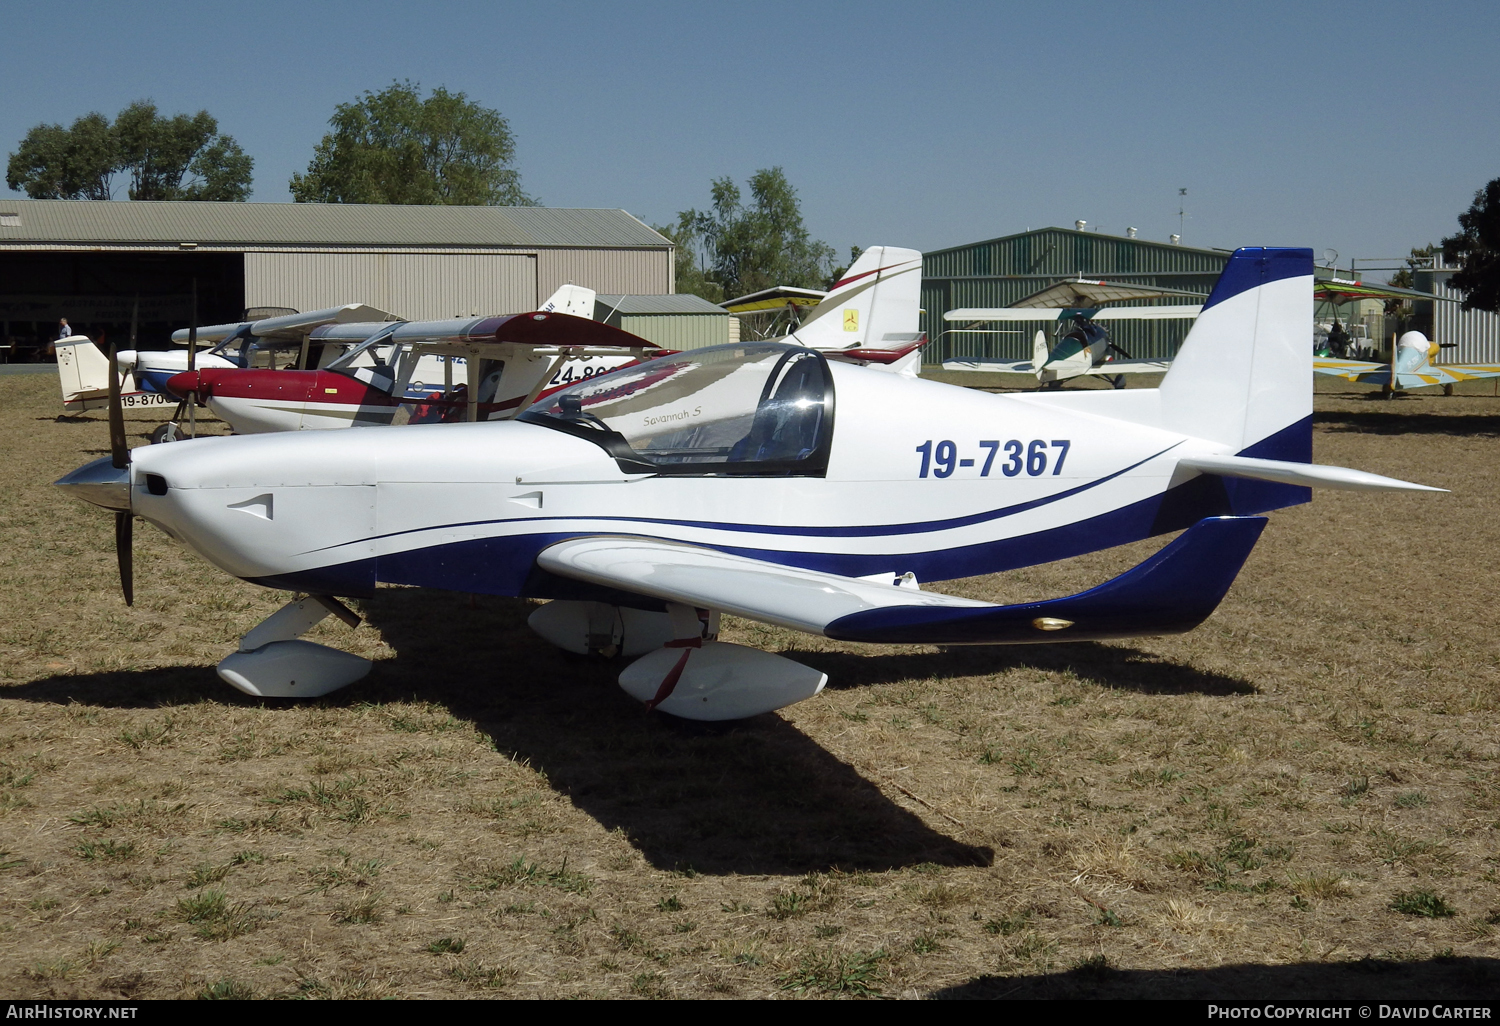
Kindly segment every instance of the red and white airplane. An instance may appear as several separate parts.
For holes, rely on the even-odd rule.
[[[238,434],[504,419],[544,395],[659,352],[656,344],[598,321],[555,311],[538,311],[507,316],[383,324],[329,324],[311,333],[313,345],[352,344],[350,349],[321,369],[280,371],[212,368],[175,375],[167,387],[179,396],[195,395]]]

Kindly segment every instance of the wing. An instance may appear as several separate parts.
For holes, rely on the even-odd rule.
[[[1221,517],[1202,520],[1145,562],[1096,588],[1066,598],[1013,605],[998,605],[766,562],[686,544],[650,538],[594,536],[560,542],[539,553],[539,567],[564,577],[700,608],[709,608],[840,640],[887,643],[986,644],[1040,643],[1175,633],[1192,629],[1214,610],[1247,558],[1266,521],[1258,517]]]
[[[1384,373],[1389,376],[1390,364],[1332,358],[1314,357],[1313,368],[1315,373],[1340,377],[1351,381],[1368,380],[1361,376]]]
[[[1449,376],[1452,381],[1487,378],[1500,376],[1500,365],[1479,365],[1445,364],[1431,366],[1428,372],[1438,372]]]
[[[1013,361],[997,359],[975,358],[977,359],[953,359],[944,361],[941,368],[946,371],[1035,374],[1036,370],[1033,361]]]

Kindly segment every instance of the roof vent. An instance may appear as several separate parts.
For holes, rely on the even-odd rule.
[[[1180,242],[1181,236],[1177,234],[1173,234],[1169,236],[1171,245],[1178,245]]]
[[[19,213],[5,212],[7,213],[0,213],[0,227],[22,227],[21,217]]]
[[[1133,227],[1127,227],[1126,232],[1126,237],[1133,239],[1137,237],[1138,229],[1132,226]]]
[[[1075,220],[1075,229],[1079,231],[1085,230],[1084,229],[1087,224],[1087,221],[1083,220]]]

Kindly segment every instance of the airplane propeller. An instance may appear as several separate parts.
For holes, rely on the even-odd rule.
[[[127,470],[130,460],[121,397],[121,386],[115,347],[112,342],[108,351],[109,364],[109,394],[108,411],[112,464],[116,469]],[[115,512],[115,534],[117,561],[123,595],[127,606],[133,605],[133,514],[127,509]],[[136,310],[132,311],[132,341],[135,334]]]
[[[191,374],[196,369],[195,364],[198,307],[197,302],[197,280],[195,276],[192,280],[192,314],[189,328],[187,358],[187,372]],[[189,438],[196,438],[196,408],[198,397],[197,392],[189,392],[185,399],[189,417]]]

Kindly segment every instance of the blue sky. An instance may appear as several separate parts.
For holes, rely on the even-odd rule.
[[[449,87],[505,114],[516,134],[523,186],[550,206],[623,207],[649,223],[666,223],[685,207],[707,205],[710,179],[780,164],[799,192],[809,229],[839,250],[879,243],[934,249],[1081,218],[1113,234],[1135,225],[1143,238],[1164,240],[1178,229],[1178,188],[1188,188],[1183,243],[1206,246],[1305,245],[1357,258],[1391,256],[1451,232],[1476,190],[1500,173],[1500,4],[1144,3],[338,3],[7,4],[5,54],[0,60],[0,147],[9,154],[30,127],[99,110],[111,116],[135,98],[150,97],[167,113],[208,109],[256,160],[254,201],[286,201],[289,174],[305,167],[335,105],[399,79]]]

